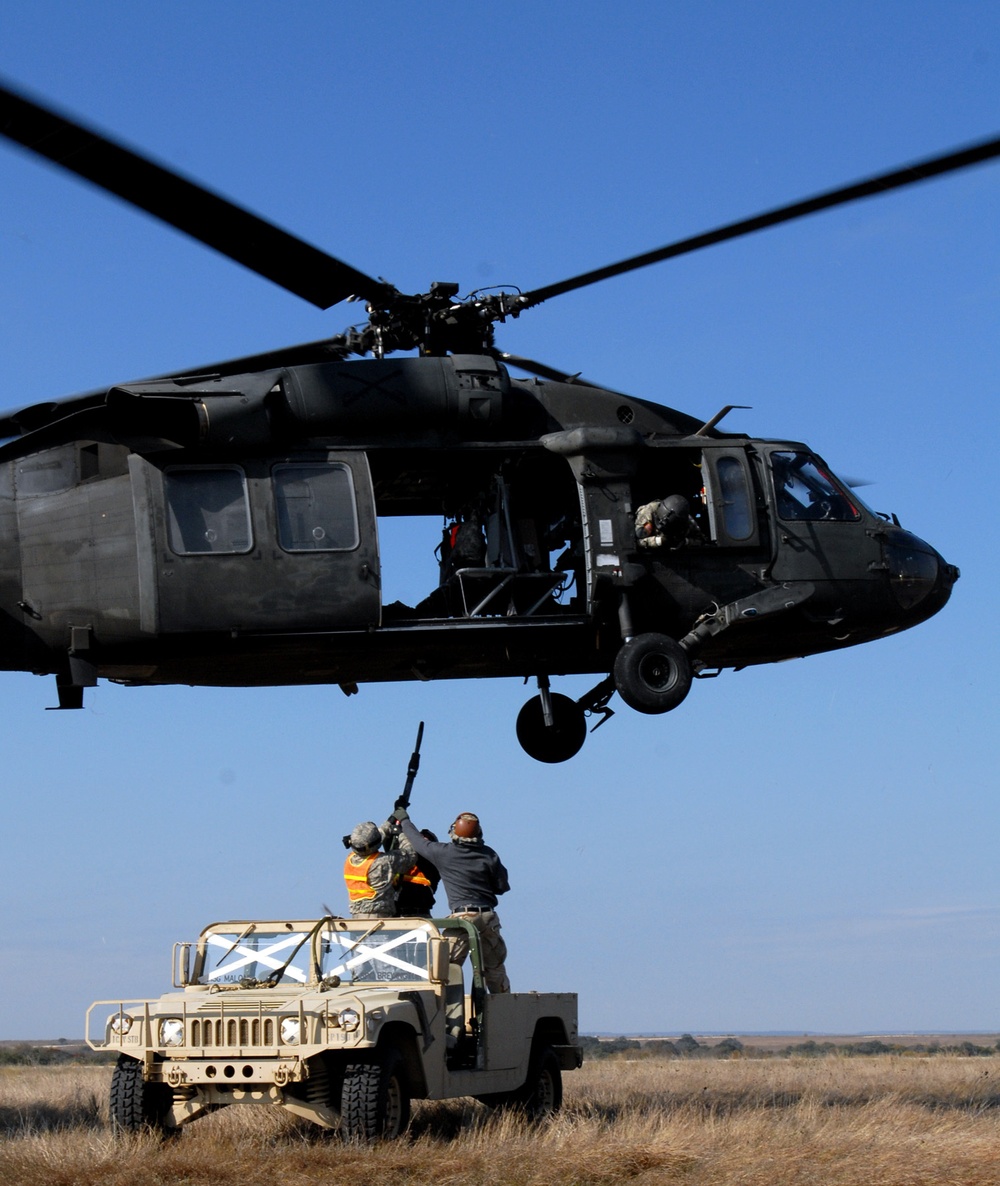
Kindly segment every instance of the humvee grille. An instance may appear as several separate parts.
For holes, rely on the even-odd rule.
[[[259,1046],[272,1047],[276,1045],[274,1018],[230,1018],[215,1018],[193,1019],[189,1021],[189,1045],[195,1047],[237,1048]]]

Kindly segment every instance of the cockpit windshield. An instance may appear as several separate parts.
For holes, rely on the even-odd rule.
[[[786,520],[811,521],[854,521],[860,518],[858,507],[847,491],[817,458],[807,452],[775,451],[770,454],[779,517]]]
[[[377,927],[357,925],[346,929],[324,929],[320,936],[320,973],[323,978],[338,976],[343,982],[428,981],[428,927],[422,926],[407,930],[382,930]]]

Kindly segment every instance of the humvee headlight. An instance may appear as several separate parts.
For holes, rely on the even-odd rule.
[[[360,1026],[360,1016],[358,1012],[352,1008],[346,1008],[339,1013],[338,1018],[341,1028],[346,1031],[354,1031]]]
[[[121,1037],[128,1033],[132,1026],[134,1020],[132,1016],[121,1011],[110,1016],[108,1020],[108,1024],[111,1031],[114,1035]]]
[[[184,1034],[183,1020],[179,1018],[167,1018],[160,1021],[159,1026],[159,1043],[163,1046],[177,1046],[183,1044]]]
[[[281,1019],[280,1026],[280,1034],[282,1043],[286,1045],[296,1045],[300,1043],[301,1039],[301,1029],[299,1017],[288,1016]]]

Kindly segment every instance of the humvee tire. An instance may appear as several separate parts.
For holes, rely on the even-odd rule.
[[[406,1131],[410,1117],[410,1095],[402,1056],[396,1048],[388,1048],[374,1061],[349,1064],[345,1069],[341,1099],[341,1132],[345,1140],[361,1143],[369,1143],[377,1139],[396,1139]]]
[[[545,1046],[540,1048],[535,1056],[530,1060],[528,1077],[525,1084],[520,1091],[519,1105],[530,1120],[541,1121],[557,1113],[561,1109],[563,1096],[561,1069],[559,1059],[551,1047]]]
[[[172,1095],[170,1089],[161,1084],[144,1082],[142,1062],[122,1053],[118,1059],[113,1071],[110,1092],[110,1115],[112,1127],[117,1133],[134,1133],[150,1129],[164,1133],[168,1131],[165,1119]]]
[[[557,1113],[561,1109],[563,1096],[561,1069],[558,1057],[550,1046],[542,1046],[531,1056],[527,1079],[521,1087],[513,1091],[477,1095],[475,1099],[491,1108],[517,1110],[532,1122],[539,1122]]]

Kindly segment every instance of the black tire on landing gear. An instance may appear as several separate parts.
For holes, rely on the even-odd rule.
[[[685,698],[690,690],[692,679],[691,664],[687,654],[677,641],[663,634],[645,633],[634,638],[624,644],[615,659],[613,674],[616,687],[624,702],[637,711],[648,714],[664,713],[677,707]]]
[[[345,1140],[367,1145],[377,1139],[394,1139],[400,1137],[407,1129],[410,1117],[410,1092],[402,1056],[397,1049],[387,1049],[374,1061],[350,1064],[346,1067],[341,1095],[341,1133]]]
[[[110,1117],[113,1130],[118,1133],[134,1133],[148,1130],[168,1132],[166,1120],[173,1093],[167,1084],[144,1082],[142,1062],[126,1055],[120,1055],[113,1072],[110,1093]]]
[[[557,693],[550,693],[550,699],[553,722],[549,727],[545,723],[541,696],[535,696],[524,704],[517,717],[516,732],[519,743],[528,755],[541,762],[554,763],[564,762],[578,753],[586,738],[586,722],[584,712],[570,697]]]

